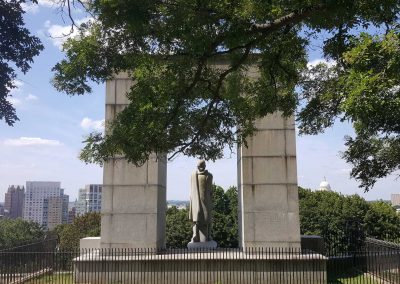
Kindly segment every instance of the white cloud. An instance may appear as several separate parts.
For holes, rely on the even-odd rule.
[[[93,120],[87,117],[83,118],[80,124],[81,128],[88,130],[93,129],[99,131],[103,131],[104,129],[105,120]]]
[[[13,80],[13,84],[17,87],[15,88],[20,88],[25,84],[21,81],[17,80]]]
[[[63,26],[62,25],[54,24],[52,25],[50,21],[46,21],[44,25],[44,26],[47,30],[47,33],[54,46],[59,47],[57,48],[62,49],[62,47],[63,43],[67,41],[67,39],[78,36],[78,31],[76,27],[73,30],[73,32],[71,32],[71,25],[67,25]],[[75,21],[75,24],[79,26],[80,25],[89,21],[93,19],[89,17],[88,17]]]
[[[37,4],[31,2],[27,3],[22,3],[21,6],[25,12],[33,14],[35,14],[39,12],[39,8],[40,6],[50,8],[56,7],[62,2],[59,0],[39,0]]]
[[[34,146],[38,145],[43,146],[41,145],[48,146],[58,146],[63,144],[60,141],[40,138],[34,137],[19,137],[21,138],[13,139],[5,139],[2,143],[6,146]]]
[[[19,106],[22,104],[22,100],[19,97],[23,87],[24,83],[18,80],[13,80],[13,86],[14,84],[15,88],[11,89],[9,93],[11,95],[6,99],[14,106]]]
[[[54,24],[56,25],[50,25],[47,30],[53,45],[60,49],[62,49],[63,44],[68,38],[73,37],[77,35],[76,29],[71,33],[71,25],[65,26],[58,25]]]
[[[21,106],[25,107],[27,106],[27,102],[30,102],[38,100],[38,97],[32,94],[28,94],[27,96],[22,95],[20,90],[15,90],[17,91],[11,92],[11,96],[6,99],[15,107],[21,107]]]
[[[28,3],[21,3],[21,6],[23,10],[27,13],[36,14],[39,10],[39,6],[36,4],[30,2]]]
[[[13,80],[13,84],[15,85],[15,88],[11,89],[9,94],[11,95],[6,99],[15,107],[23,106],[25,102],[38,100],[38,97],[32,94],[24,95],[24,90],[23,88],[25,84],[22,82],[18,80]]]
[[[20,99],[13,97],[8,97],[7,99],[14,107],[19,106],[23,103],[22,102]]]
[[[63,1],[57,0],[39,0],[38,2],[40,6],[49,7],[54,7],[52,6],[57,5],[61,3]]]
[[[38,100],[38,97],[32,94],[28,94],[28,95],[25,99],[25,100],[30,101],[34,100]]]
[[[14,95],[20,92],[22,87],[23,87],[24,83],[18,80],[13,80],[12,84],[16,87],[11,89],[8,88],[9,92],[10,90],[10,95]]]

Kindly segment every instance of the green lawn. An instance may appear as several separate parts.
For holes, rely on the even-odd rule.
[[[33,279],[29,281],[25,282],[25,284],[45,284],[49,283],[58,284],[73,284],[73,277],[72,273],[67,273],[65,274],[45,275],[38,278]],[[365,274],[360,275],[354,275],[346,277],[341,277],[334,280],[331,279],[327,281],[330,284],[380,284],[381,282],[374,280],[372,277]]]
[[[44,284],[48,283],[61,284],[73,284],[73,282],[72,273],[67,273],[65,274],[45,275],[38,278],[33,279],[29,281],[25,282],[25,284]]]
[[[349,277],[338,278],[334,280],[329,280],[328,283],[333,284],[381,284],[373,278],[369,276],[364,274],[364,275],[349,276]]]

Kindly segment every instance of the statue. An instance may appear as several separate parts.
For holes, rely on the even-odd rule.
[[[209,247],[213,248],[217,246],[217,243],[212,240],[211,236],[212,214],[211,216],[212,208],[212,184],[213,178],[212,174],[205,170],[206,165],[204,160],[199,160],[197,166],[198,169],[192,173],[191,180],[190,203],[189,214],[189,218],[193,223],[193,236],[190,243],[188,244],[188,248]]]

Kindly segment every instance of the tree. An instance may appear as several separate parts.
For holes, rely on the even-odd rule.
[[[186,247],[192,236],[192,225],[188,218],[189,214],[187,208],[183,209],[179,209],[175,206],[171,206],[173,207],[167,209],[166,218],[166,244],[167,248],[186,248]]]
[[[299,197],[300,221],[301,233],[305,235],[319,235],[325,238],[325,242],[328,250],[332,248],[345,250],[352,249],[351,245],[355,245],[358,241],[362,240],[365,236],[390,241],[398,241],[400,238],[400,217],[391,206],[381,201],[377,202],[368,202],[357,195],[346,196],[335,192],[323,191],[313,191],[299,187]]]
[[[324,237],[326,248],[328,252],[332,249],[345,251],[357,244],[359,239],[364,237],[363,231],[364,217],[368,209],[367,202],[363,199],[356,195],[350,196],[344,196],[335,192],[323,191],[312,192],[312,191],[299,187],[299,209],[301,234],[308,235],[318,235]]]
[[[354,165],[352,175],[368,190],[378,178],[385,176],[398,168],[399,94],[397,70],[398,60],[397,51],[399,32],[397,25],[400,6],[396,0],[313,1],[213,1],[209,0],[199,1],[178,0],[170,1],[105,1],[91,0],[85,5],[95,19],[80,26],[80,35],[63,45],[67,56],[54,67],[54,87],[71,95],[91,92],[89,81],[102,82],[125,70],[136,83],[127,93],[130,103],[107,128],[106,134],[91,133],[80,156],[84,161],[101,163],[114,155],[123,154],[136,165],[142,165],[151,153],[168,154],[170,159],[177,153],[214,160],[221,157],[225,146],[234,147],[254,133],[254,120],[279,110],[286,116],[290,115],[300,106],[298,118],[300,133],[318,134],[339,119],[349,121],[355,125],[356,137],[347,139],[348,150],[343,157]],[[333,67],[322,64],[307,71],[307,49],[313,44],[312,37],[327,37],[320,43],[324,57],[335,62]],[[249,68],[259,72],[259,77],[249,77]],[[219,66],[217,62],[226,62],[226,67]],[[374,142],[368,149],[363,147],[370,142]]]
[[[313,134],[321,132],[327,127],[331,126],[338,119],[352,122],[356,133],[355,137],[346,137],[346,150],[342,155],[347,162],[353,165],[351,176],[362,182],[359,187],[364,187],[366,191],[373,186],[378,178],[384,177],[400,168],[400,107],[400,94],[398,70],[400,63],[399,51],[400,41],[400,31],[397,26],[392,29],[387,27],[384,35],[370,35],[362,32],[358,37],[347,35],[348,47],[337,60],[336,66],[329,68],[325,65],[320,65],[312,69],[308,75],[317,79],[318,83],[313,80],[305,80],[303,84],[303,95],[310,101],[300,114],[300,133]]]
[[[15,79],[17,77],[15,69],[18,69],[25,74],[30,68],[33,61],[33,57],[37,56],[43,48],[39,38],[32,36],[24,26],[23,16],[24,12],[22,5],[28,2],[32,2],[37,4],[37,0],[10,0],[8,1],[0,1],[0,88],[0,119],[4,119],[7,124],[11,126],[18,120],[15,109],[9,100],[11,90],[16,88]]]
[[[395,209],[385,202],[380,201],[370,203],[370,208],[365,217],[366,229],[367,234],[372,237],[383,240],[400,242],[400,216],[396,213]]]
[[[10,219],[6,218],[0,220],[0,249],[7,249],[19,246],[37,241],[43,239],[45,235],[45,232],[41,226],[37,223],[26,221],[20,218],[16,219]]]
[[[213,239],[217,242],[220,247],[238,247],[238,227],[237,204],[237,191],[236,187],[230,187],[226,192],[221,186],[213,185],[213,216],[212,235]]]
[[[89,237],[93,237],[100,236],[100,226],[101,218],[100,213],[91,212],[75,218],[72,224],[63,224],[58,226],[53,230],[57,233],[60,243],[60,249],[67,251],[73,251],[79,249],[79,242],[81,238]]]

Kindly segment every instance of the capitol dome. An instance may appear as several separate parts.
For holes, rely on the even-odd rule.
[[[326,180],[326,179],[320,183],[319,188],[320,191],[331,191],[331,187],[330,185]]]

